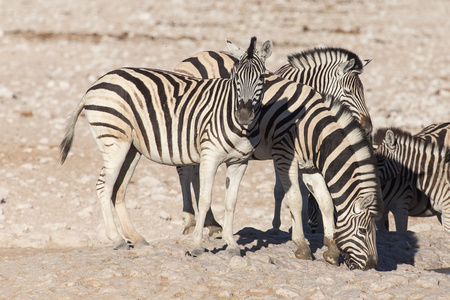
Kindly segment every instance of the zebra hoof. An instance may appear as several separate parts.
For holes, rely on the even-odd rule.
[[[113,247],[114,250],[128,250],[133,246],[127,242],[128,241],[122,240],[117,242],[116,242]]]
[[[146,247],[150,245],[145,239],[142,239],[141,241],[135,244],[134,243],[134,248],[138,248],[138,249]]]
[[[216,239],[221,239],[222,237],[222,227],[220,226],[208,226],[209,232],[209,236]]]
[[[187,235],[193,233],[193,232],[195,228],[195,226],[186,226],[183,231],[183,235]]]
[[[335,243],[333,239],[325,237],[324,238],[324,245],[328,247],[328,251],[327,249],[323,254],[323,258],[329,263],[333,265],[339,266],[339,258],[340,252]]]
[[[333,265],[338,266],[339,266],[339,252],[336,253],[336,252],[330,249],[331,250],[328,250],[323,253],[323,257],[325,260],[327,262]]]
[[[299,246],[295,252],[294,253],[296,258],[304,260],[312,260],[311,252],[309,248],[309,246],[307,249]]]
[[[227,254],[231,257],[237,256],[241,256],[241,252],[240,248],[227,248]]]
[[[190,252],[191,256],[195,257],[199,257],[200,256],[207,251],[206,250],[205,248],[197,248],[195,249],[194,249]]]

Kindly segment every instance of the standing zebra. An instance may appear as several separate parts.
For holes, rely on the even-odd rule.
[[[319,197],[320,201],[321,211],[330,216],[325,224],[324,244],[329,248],[324,254],[325,260],[337,265],[339,253],[335,247],[334,236],[346,262],[350,268],[368,269],[377,266],[377,257],[375,239],[375,225],[374,218],[380,213],[381,197],[373,154],[365,133],[343,105],[336,101],[332,106],[329,99],[325,104],[321,95],[308,86],[295,83],[272,74],[266,76],[260,126],[262,134],[260,143],[250,159],[262,160],[273,159],[276,171],[284,188],[287,192],[286,197],[292,214],[292,239],[298,246],[296,257],[304,259],[311,259],[310,249],[303,234],[301,210],[301,195],[298,180],[299,176],[306,182],[317,174],[331,189],[335,205],[338,209],[338,221],[335,234],[333,214],[334,208],[331,198]],[[220,74],[214,66],[222,65],[216,57],[217,52],[202,52],[182,62],[175,70],[194,76],[207,76],[207,74]],[[180,166],[179,171],[181,184],[192,170]],[[184,207],[192,205],[192,200],[183,193]],[[339,174],[338,169],[347,170]],[[182,187],[189,189],[189,183]],[[213,67],[202,67],[196,68],[196,65]]]
[[[388,214],[390,210],[394,216],[396,231],[405,232],[408,226],[408,216],[422,217],[437,216],[440,220],[441,214],[434,209],[431,205],[430,198],[423,193],[410,182],[406,177],[400,176],[396,176],[382,184],[382,189],[384,205],[384,212],[382,218],[377,221],[377,226],[380,231],[389,231]],[[414,136],[420,138],[429,143],[437,144],[440,146],[450,148],[450,123],[441,123],[428,126]]]
[[[371,141],[372,125],[369,113],[365,103],[363,86],[359,76],[370,60],[362,61],[356,54],[341,48],[315,48],[288,57],[289,63],[281,67],[275,74],[298,83],[307,84],[320,93],[333,96],[337,100],[349,107],[352,114],[364,128],[366,136]],[[236,60],[233,56],[225,52],[203,51],[186,59],[176,67],[175,71],[194,77],[203,78],[209,78],[228,77],[231,69]],[[190,183],[194,186],[194,192],[197,188],[195,178],[192,174],[196,172],[195,167],[178,169],[182,188],[184,217],[186,226],[184,232],[189,233],[195,224],[194,210],[192,206]],[[275,229],[279,228],[281,224],[280,216],[281,206],[285,193],[277,173],[274,191],[275,201],[275,208],[272,224]],[[314,186],[315,196],[325,198],[321,201],[332,202],[325,183],[319,174],[308,177],[310,187]],[[310,197],[308,208],[310,212],[310,221],[317,226],[318,208],[315,199]],[[205,224],[209,227],[211,236],[222,229],[214,218],[210,210]]]
[[[272,45],[270,41],[265,42],[259,54],[256,48],[256,38],[252,38],[248,49],[240,58],[229,79],[199,79],[161,70],[138,68],[124,68],[112,71],[97,80],[84,96],[69,120],[66,135],[61,144],[61,163],[65,161],[73,141],[76,120],[83,109],[94,137],[103,156],[103,166],[97,184],[97,192],[101,205],[108,238],[113,241],[115,249],[128,248],[128,243],[138,246],[147,244],[143,237],[137,233],[131,222],[124,200],[126,189],[141,155],[155,162],[174,166],[196,164],[200,164],[200,184],[199,221],[194,232],[194,254],[202,251],[202,231],[206,213],[210,207],[213,182],[218,166],[222,163],[227,163],[227,175],[236,183],[235,188],[228,191],[226,198],[226,215],[224,230],[224,239],[231,249],[239,249],[231,233],[238,186],[247,166],[246,160],[253,152],[260,139],[259,119],[264,80],[265,62],[272,52]],[[120,235],[114,223],[111,202],[115,207],[125,238]],[[239,48],[228,42],[231,53],[237,53]]]
[[[415,187],[428,198],[431,207],[426,210],[442,213],[442,224],[445,231],[450,231],[450,149],[436,143],[426,141],[421,135],[415,137],[401,129],[382,129],[378,130],[375,136],[375,143],[381,183],[384,184],[395,177],[403,177],[404,183],[408,182],[413,192]]]

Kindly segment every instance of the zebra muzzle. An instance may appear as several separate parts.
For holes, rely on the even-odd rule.
[[[255,116],[253,109],[252,101],[248,101],[244,102],[245,101],[239,101],[235,115],[238,121],[241,125],[248,125],[251,123]]]

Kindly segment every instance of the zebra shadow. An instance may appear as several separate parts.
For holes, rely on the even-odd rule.
[[[245,227],[236,233],[239,237],[237,243],[244,248],[241,252],[241,255],[245,256],[249,252],[256,252],[263,248],[267,248],[271,245],[280,245],[285,244],[292,241],[292,228],[287,231],[277,230],[271,229],[264,231],[251,227]],[[310,243],[311,253],[314,260],[315,258],[315,252],[320,249],[324,246],[323,241],[323,235],[317,234],[313,234],[305,232],[305,236]],[[294,248],[297,246],[293,246]]]
[[[289,232],[278,230],[274,230],[270,229],[266,231],[264,231],[251,227],[245,227],[236,233],[239,237],[237,241],[238,244],[244,247],[240,254],[245,256],[247,252],[255,252],[263,248],[266,248],[270,245],[277,245],[284,244],[291,240],[291,233]]]
[[[399,265],[405,264],[414,265],[415,261],[414,260],[415,256],[418,251],[418,239],[414,232],[409,231],[405,232],[377,232],[377,241],[378,263],[378,271],[389,271],[396,270]]]

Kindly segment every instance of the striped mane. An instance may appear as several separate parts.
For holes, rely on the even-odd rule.
[[[332,113],[336,118],[337,123],[342,127],[347,134],[349,139],[352,144],[360,143],[361,141],[365,139],[365,133],[363,129],[358,121],[345,104],[335,100],[334,96],[326,95],[324,99],[325,104],[329,107]]]
[[[312,69],[318,66],[331,65],[339,65],[336,63],[345,62],[354,59],[355,61],[355,65],[353,69],[354,70],[361,73],[363,69],[363,64],[360,58],[354,53],[345,49],[339,48],[329,47],[324,48],[316,48],[293,54],[288,56],[288,61],[291,66],[297,69],[302,70]]]

